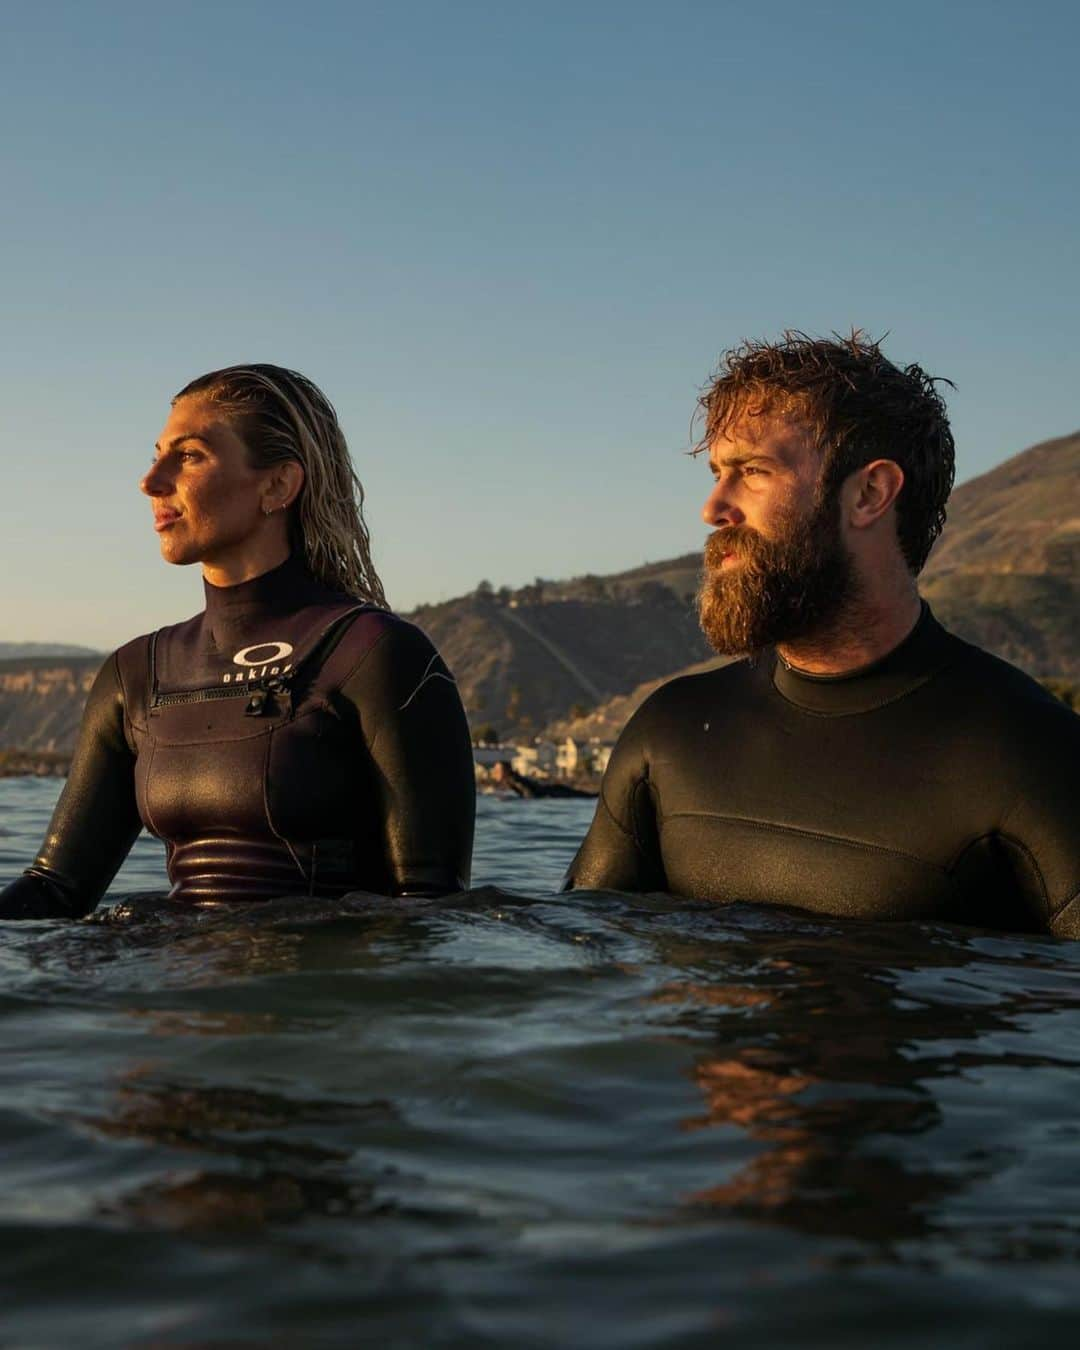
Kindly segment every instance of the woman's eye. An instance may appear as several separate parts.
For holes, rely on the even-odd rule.
[[[192,463],[200,461],[203,457],[198,451],[182,451],[180,455],[181,461]]]

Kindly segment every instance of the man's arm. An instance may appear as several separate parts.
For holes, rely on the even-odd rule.
[[[660,853],[655,801],[648,775],[648,762],[643,746],[643,708],[625,728],[612,754],[604,776],[593,822],[564,880],[563,890],[583,889],[640,892],[667,890],[667,882]]]
[[[1015,880],[1028,909],[1056,936],[1080,940],[1080,718],[1062,705],[1046,701],[1024,725],[1023,764],[1017,793],[999,828],[999,838],[1007,853]]]
[[[386,859],[393,895],[441,895],[467,889],[470,879],[475,810],[475,773],[468,725],[455,681],[432,644],[418,628],[398,619],[370,650],[340,690],[355,710],[373,763]]]
[[[87,701],[68,780],[54,810],[42,848],[31,868],[0,891],[0,919],[77,918],[91,912],[104,894],[142,827],[135,804],[134,757],[124,736],[124,701],[115,655],[110,657],[99,671]]]

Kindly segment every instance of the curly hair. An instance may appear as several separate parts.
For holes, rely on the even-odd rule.
[[[897,538],[910,571],[918,575],[945,523],[947,501],[955,479],[954,443],[943,398],[935,386],[953,382],[928,375],[919,365],[896,366],[884,356],[878,343],[856,328],[848,337],[815,338],[791,329],[776,343],[748,340],[726,353],[715,376],[699,398],[696,419],[703,419],[703,434],[692,450],[696,454],[708,449],[716,438],[742,417],[791,413],[807,425],[823,458],[819,489],[823,498],[835,495],[849,474],[878,457],[895,461],[904,472],[904,484],[897,502]]]
[[[385,591],[371,559],[369,532],[363,516],[364,490],[351,461],[347,444],[332,404],[313,382],[297,372],[270,364],[249,364],[214,370],[190,382],[173,398],[173,402],[196,394],[219,405],[244,440],[255,468],[266,468],[286,460],[296,460],[304,470],[304,484],[288,515],[292,548],[301,550],[311,574],[328,586],[386,608]]]

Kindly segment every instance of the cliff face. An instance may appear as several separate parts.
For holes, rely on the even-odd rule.
[[[515,591],[483,585],[470,596],[418,609],[411,617],[431,635],[455,673],[474,728],[489,722],[502,732],[529,734],[552,724],[573,734],[611,738],[646,692],[673,673],[711,659],[692,608],[701,555],[694,553],[607,576],[587,576],[559,582],[541,580]],[[945,625],[1038,676],[1080,683],[1080,437],[1079,433],[1035,446],[953,492],[947,527],[921,578],[922,589]],[[49,752],[71,750],[85,697],[101,659],[97,656],[53,656],[0,661],[0,746]]]
[[[16,747],[23,750],[67,753],[73,746],[84,703],[103,658],[96,655],[71,659],[52,657],[41,659],[28,658],[0,661],[0,748]]]

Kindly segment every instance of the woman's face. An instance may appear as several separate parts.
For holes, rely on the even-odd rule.
[[[268,522],[263,510],[272,473],[252,467],[246,445],[213,402],[192,395],[174,404],[157,445],[154,462],[139,486],[151,499],[163,559],[174,564],[203,563],[207,569],[231,571],[261,540]]]

